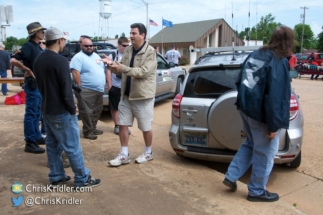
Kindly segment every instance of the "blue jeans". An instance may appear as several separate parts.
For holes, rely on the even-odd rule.
[[[60,180],[66,176],[61,155],[64,150],[67,157],[68,157],[72,170],[74,173],[74,180],[75,186],[79,187],[84,185],[87,180],[90,173],[89,169],[85,167],[84,160],[80,143],[80,136],[78,122],[76,115],[70,115],[68,112],[63,114],[43,114],[43,117],[45,124],[47,132],[46,143],[46,150],[50,169],[49,178],[50,182],[54,182]]]
[[[40,118],[41,126],[41,130],[40,130],[42,135],[46,135],[46,130],[43,118],[42,114]]]
[[[7,94],[7,84],[5,83],[4,82],[1,86],[1,90],[4,95]],[[7,76],[7,71],[0,71],[0,77],[2,78],[6,78]]]
[[[27,84],[30,80],[30,78],[25,78],[24,86],[24,90],[26,94],[25,116],[24,117],[24,133],[26,142],[35,142],[40,139],[42,138],[41,133],[39,129],[39,122],[41,114],[40,108],[41,102],[41,95],[37,87],[35,88],[37,89],[33,89]]]
[[[247,137],[246,141],[242,144],[228,168],[228,170],[225,176],[227,179],[233,182],[237,181],[248,169],[252,163],[252,170],[248,187],[250,197],[251,196],[257,196],[263,194],[266,189],[266,185],[274,164],[274,158],[278,150],[280,129],[278,130],[276,135],[274,139],[270,140],[267,136],[268,130],[267,125],[257,121],[249,117],[240,111],[240,113],[243,123],[243,131]]]

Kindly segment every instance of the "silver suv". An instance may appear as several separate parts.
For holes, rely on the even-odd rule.
[[[208,160],[220,162],[230,162],[233,158],[236,152],[246,137],[242,131],[242,121],[235,105],[237,94],[235,82],[237,79],[242,64],[249,54],[248,51],[257,49],[260,47],[236,47],[233,52],[231,47],[204,49],[194,51],[210,51],[198,59],[188,72],[184,81],[183,86],[179,93],[175,97],[172,104],[172,123],[169,132],[169,137],[172,148],[180,156],[204,160]],[[298,98],[294,91],[291,89],[290,106],[290,118],[289,129],[282,130],[280,134],[279,150],[275,158],[275,164],[281,164],[286,163],[291,167],[296,168],[301,164],[301,149],[303,137],[303,127],[304,121]]]
[[[164,99],[173,97],[180,92],[180,89],[183,83],[186,72],[186,70],[179,67],[175,67],[175,64],[171,63],[168,63],[158,52],[156,57],[157,61],[156,80],[156,88],[155,103]],[[104,108],[107,109],[109,103],[108,94],[108,85],[106,84],[103,98]],[[98,50],[98,54],[103,58],[102,54],[104,54],[108,56],[117,50]]]

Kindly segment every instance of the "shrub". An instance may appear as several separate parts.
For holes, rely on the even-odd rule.
[[[186,56],[182,55],[180,59],[179,60],[179,65],[186,65],[190,63],[189,60],[190,59]]]

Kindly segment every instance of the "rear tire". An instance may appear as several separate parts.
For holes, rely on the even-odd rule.
[[[298,155],[293,161],[288,164],[289,167],[294,168],[298,168],[300,166],[301,162],[301,150]]]
[[[180,91],[180,90],[183,85],[183,77],[178,77],[177,82],[175,93],[176,96]]]

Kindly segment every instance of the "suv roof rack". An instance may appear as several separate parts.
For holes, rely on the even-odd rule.
[[[229,46],[227,47],[218,47],[200,48],[195,48],[191,49],[191,52],[201,52],[202,55],[206,54],[208,52],[226,52],[231,53],[237,51],[252,51],[257,50],[262,46],[239,46],[231,47],[233,46]]]

